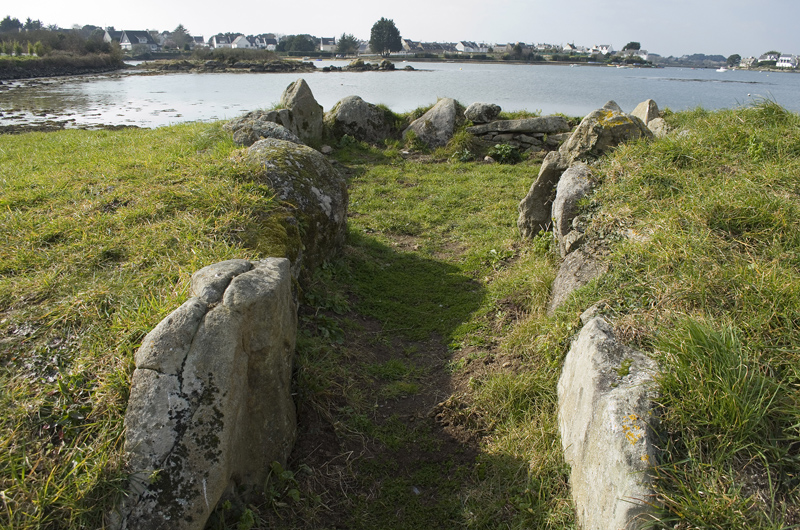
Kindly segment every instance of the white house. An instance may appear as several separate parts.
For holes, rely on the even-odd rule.
[[[798,64],[798,57],[794,55],[781,55],[776,63],[776,67],[783,68],[797,68]]]
[[[461,53],[488,53],[489,47],[488,45],[482,43],[480,44],[470,41],[461,41],[455,45],[456,50]]]
[[[191,41],[190,44],[193,48],[207,48],[208,46],[203,36],[193,36]]]
[[[232,48],[231,43],[228,37],[221,35],[214,35],[209,41],[209,47],[213,49],[224,48]]]
[[[594,45],[591,49],[591,54],[599,54],[606,55],[610,54],[614,52],[612,45],[608,44],[603,44],[599,45]]]
[[[253,41],[249,38],[243,35],[239,35],[231,42],[230,47],[237,49],[252,49],[256,48]]]
[[[335,52],[337,48],[336,38],[328,38],[322,37],[320,40],[320,51],[327,52]]]
[[[630,58],[637,57],[644,61],[648,60],[649,55],[647,50],[633,50],[627,49],[629,50],[623,50],[617,53],[618,56]]]
[[[780,58],[781,57],[777,54],[767,53],[769,54],[764,54],[759,57],[758,60],[760,62],[773,62],[771,61],[777,62]]]
[[[130,50],[137,45],[144,45],[149,47],[150,51],[158,51],[160,47],[148,31],[123,30],[120,39],[120,47],[125,50]]]

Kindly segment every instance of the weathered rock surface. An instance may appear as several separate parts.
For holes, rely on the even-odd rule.
[[[567,162],[559,151],[554,151],[547,154],[542,164],[537,178],[534,182],[525,198],[518,204],[518,227],[523,238],[531,238],[550,227],[553,195],[553,191],[561,175],[568,167]]]
[[[666,136],[669,132],[669,128],[666,122],[663,118],[655,118],[647,124],[648,128],[653,134],[655,138],[662,138]]]
[[[553,192],[563,172],[577,161],[590,161],[600,156],[621,143],[643,137],[652,139],[653,135],[640,119],[623,113],[615,102],[610,101],[602,108],[594,111],[585,117],[566,142],[560,146],[557,154],[549,153],[541,167],[539,175],[518,207],[519,214],[517,224],[523,238],[532,238],[541,231],[549,228],[551,216],[551,204]]]
[[[295,410],[290,389],[297,320],[289,261],[281,257],[258,262],[231,260],[202,269],[192,277],[191,298],[148,333],[135,357],[136,366],[125,420],[126,436],[125,448],[132,473],[128,495],[111,523],[117,528],[142,530],[169,529],[201,529],[225,491],[261,491],[272,461],[286,462],[296,434]]]
[[[407,137],[411,132],[415,134],[419,140],[430,148],[445,146],[453,136],[456,128],[464,121],[463,108],[453,98],[443,98],[432,108],[422,116],[413,122],[409,126],[403,133],[403,137]]]
[[[566,239],[568,234],[573,231],[573,220],[578,213],[578,202],[592,189],[592,176],[589,167],[581,163],[577,163],[569,168],[561,175],[556,188],[556,195],[552,205],[553,232],[558,243],[560,252],[562,257],[566,256],[568,243]]]
[[[548,314],[552,315],[559,306],[567,300],[570,295],[577,289],[608,272],[608,264],[601,257],[597,248],[589,248],[583,247],[575,250],[567,255],[560,267],[551,289],[551,298],[548,308]]]
[[[276,123],[280,119],[278,111],[272,111],[256,110],[248,113],[225,124],[223,128],[232,133],[234,141],[238,145],[245,146],[249,146],[261,139],[272,138],[283,140],[299,144],[303,143],[299,138],[285,127]],[[284,115],[288,115],[288,111],[285,111]]]
[[[569,132],[570,127],[566,119],[561,116],[550,115],[542,117],[492,121],[492,122],[466,128],[468,132],[475,135],[483,135],[487,133],[540,134],[553,134]]]
[[[646,126],[653,120],[662,116],[655,101],[651,99],[649,99],[639,104],[630,115],[639,118]]]
[[[614,147],[622,143],[642,138],[652,139],[653,135],[640,119],[623,113],[615,102],[610,101],[602,108],[592,112],[584,118],[568,140],[559,148],[571,163],[578,160],[591,160],[601,156]]]
[[[280,106],[288,111],[290,126],[282,122],[278,122],[293,132],[305,143],[315,145],[321,141],[323,130],[323,108],[315,99],[307,83],[303,79],[299,79],[288,86],[283,93],[280,100]]]
[[[583,530],[634,530],[644,522],[643,517],[652,512],[654,493],[648,472],[656,462],[656,451],[654,446],[652,402],[655,396],[653,378],[658,366],[644,354],[621,345],[616,341],[611,326],[599,316],[586,323],[567,355],[558,385],[558,422],[565,458],[571,469],[570,483],[579,525]]]
[[[333,137],[340,138],[345,135],[350,135],[358,140],[370,143],[379,143],[396,135],[392,124],[387,117],[387,113],[377,106],[367,102],[357,96],[348,96],[339,101],[325,116],[325,122]]]
[[[263,167],[262,172],[254,176],[255,180],[269,185],[276,192],[276,197],[288,209],[290,218],[286,226],[293,226],[300,231],[301,248],[288,257],[292,260],[293,273],[298,276],[302,270],[310,271],[340,250],[346,237],[346,222],[348,202],[348,194],[345,180],[323,154],[309,147],[275,139],[265,139],[257,142],[248,148],[246,157]]]
[[[495,120],[501,111],[501,107],[495,104],[476,102],[468,106],[464,113],[467,120],[471,121],[475,124],[483,124]]]

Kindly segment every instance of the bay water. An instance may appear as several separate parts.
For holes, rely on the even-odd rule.
[[[496,63],[431,63],[397,62],[398,72],[322,72],[321,67],[329,65],[345,66],[347,62],[317,61],[318,72],[298,74],[230,73],[186,73],[144,74],[133,71],[101,75],[5,82],[0,89],[0,125],[11,125],[62,122],[69,126],[129,125],[153,127],[186,121],[204,121],[233,118],[248,111],[275,105],[286,87],[301,76],[307,81],[316,99],[326,111],[345,96],[358,95],[368,102],[385,104],[396,113],[435,103],[438,98],[451,97],[466,105],[478,101],[497,104],[507,111],[524,110],[582,116],[614,99],[628,113],[640,102],[649,98],[654,99],[662,109],[683,110],[700,107],[708,109],[731,108],[767,98],[795,112],[800,112],[800,76],[795,73],[679,68],[619,68],[603,66],[527,65]],[[413,71],[402,70],[406,66],[413,66]]]

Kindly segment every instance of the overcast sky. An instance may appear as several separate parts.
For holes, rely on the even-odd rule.
[[[497,43],[516,42],[584,45],[611,44],[617,51],[630,41],[640,42],[643,49],[666,56],[696,53],[755,56],[774,49],[783,53],[800,54],[800,0],[398,0],[394,2],[379,2],[372,0],[237,0],[137,0],[126,2],[118,0],[27,0],[7,3],[0,17],[10,15],[24,22],[27,17],[68,28],[75,25],[113,26],[117,29],[140,29],[171,30],[181,23],[194,35],[209,37],[219,32],[304,34],[332,37],[347,33],[369,40],[371,25],[381,17],[393,19],[402,36],[417,41],[455,42],[463,40]]]

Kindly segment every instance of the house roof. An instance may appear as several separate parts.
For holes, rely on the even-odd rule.
[[[123,30],[120,40],[126,36],[129,42],[136,43],[157,44],[150,33],[147,31],[127,30]]]

